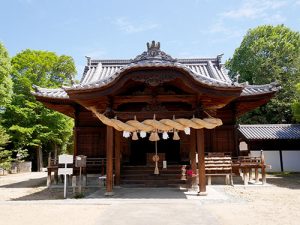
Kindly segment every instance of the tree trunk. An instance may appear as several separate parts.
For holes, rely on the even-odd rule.
[[[43,160],[42,147],[40,146],[38,146],[37,151],[37,170],[38,172],[42,171],[43,165]]]
[[[54,145],[54,163],[57,164],[58,163],[57,161],[58,157],[57,159],[58,153],[58,148],[56,142]]]

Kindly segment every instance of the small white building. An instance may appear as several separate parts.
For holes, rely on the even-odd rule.
[[[244,150],[246,154],[250,154],[253,156],[257,156],[260,154],[260,150],[264,150],[264,152],[266,163],[272,166],[272,169],[268,169],[269,172],[300,172],[300,124],[261,124],[257,125],[238,125],[238,138],[240,145],[240,150],[242,155]]]

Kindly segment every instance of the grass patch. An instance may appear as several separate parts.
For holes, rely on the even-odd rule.
[[[85,197],[84,193],[75,193],[74,198],[76,199],[80,199]]]

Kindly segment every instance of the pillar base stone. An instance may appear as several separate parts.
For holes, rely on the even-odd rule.
[[[110,197],[110,196],[114,196],[114,192],[105,192],[105,196]]]
[[[209,194],[206,192],[198,192],[198,196],[207,196]]]

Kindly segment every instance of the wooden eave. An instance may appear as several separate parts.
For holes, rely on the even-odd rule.
[[[63,98],[63,99],[54,98],[48,97],[39,96],[35,96],[36,100],[40,102],[49,109],[57,111],[72,118],[75,118],[75,107],[76,103],[72,100]]]
[[[273,92],[258,94],[254,95],[250,95],[240,96],[231,103],[235,105],[236,115],[239,116],[240,116],[245,113],[261,106],[269,102],[270,99],[275,95],[277,91],[271,91]]]
[[[143,97],[146,102],[149,97],[141,96],[119,96],[124,87],[130,82],[136,82],[136,84],[150,82],[148,79],[158,79],[162,79],[161,83],[165,83],[172,84],[183,90],[186,92],[196,96],[196,102],[206,102],[208,108],[221,108],[241,95],[243,87],[239,86],[231,86],[227,84],[228,86],[215,85],[202,82],[196,79],[186,71],[179,68],[156,68],[146,67],[144,68],[132,68],[121,73],[116,79],[104,86],[87,89],[70,90],[66,89],[68,96],[73,100],[85,106],[91,106],[100,100],[110,96],[118,96],[119,100],[116,101],[124,101],[124,99],[130,100],[134,102],[143,100]],[[188,101],[179,96],[174,96],[174,100],[169,96],[159,96],[160,100],[179,101]],[[164,74],[172,74],[165,79]],[[162,76],[158,73],[162,72]],[[192,100],[189,97],[188,100]]]

